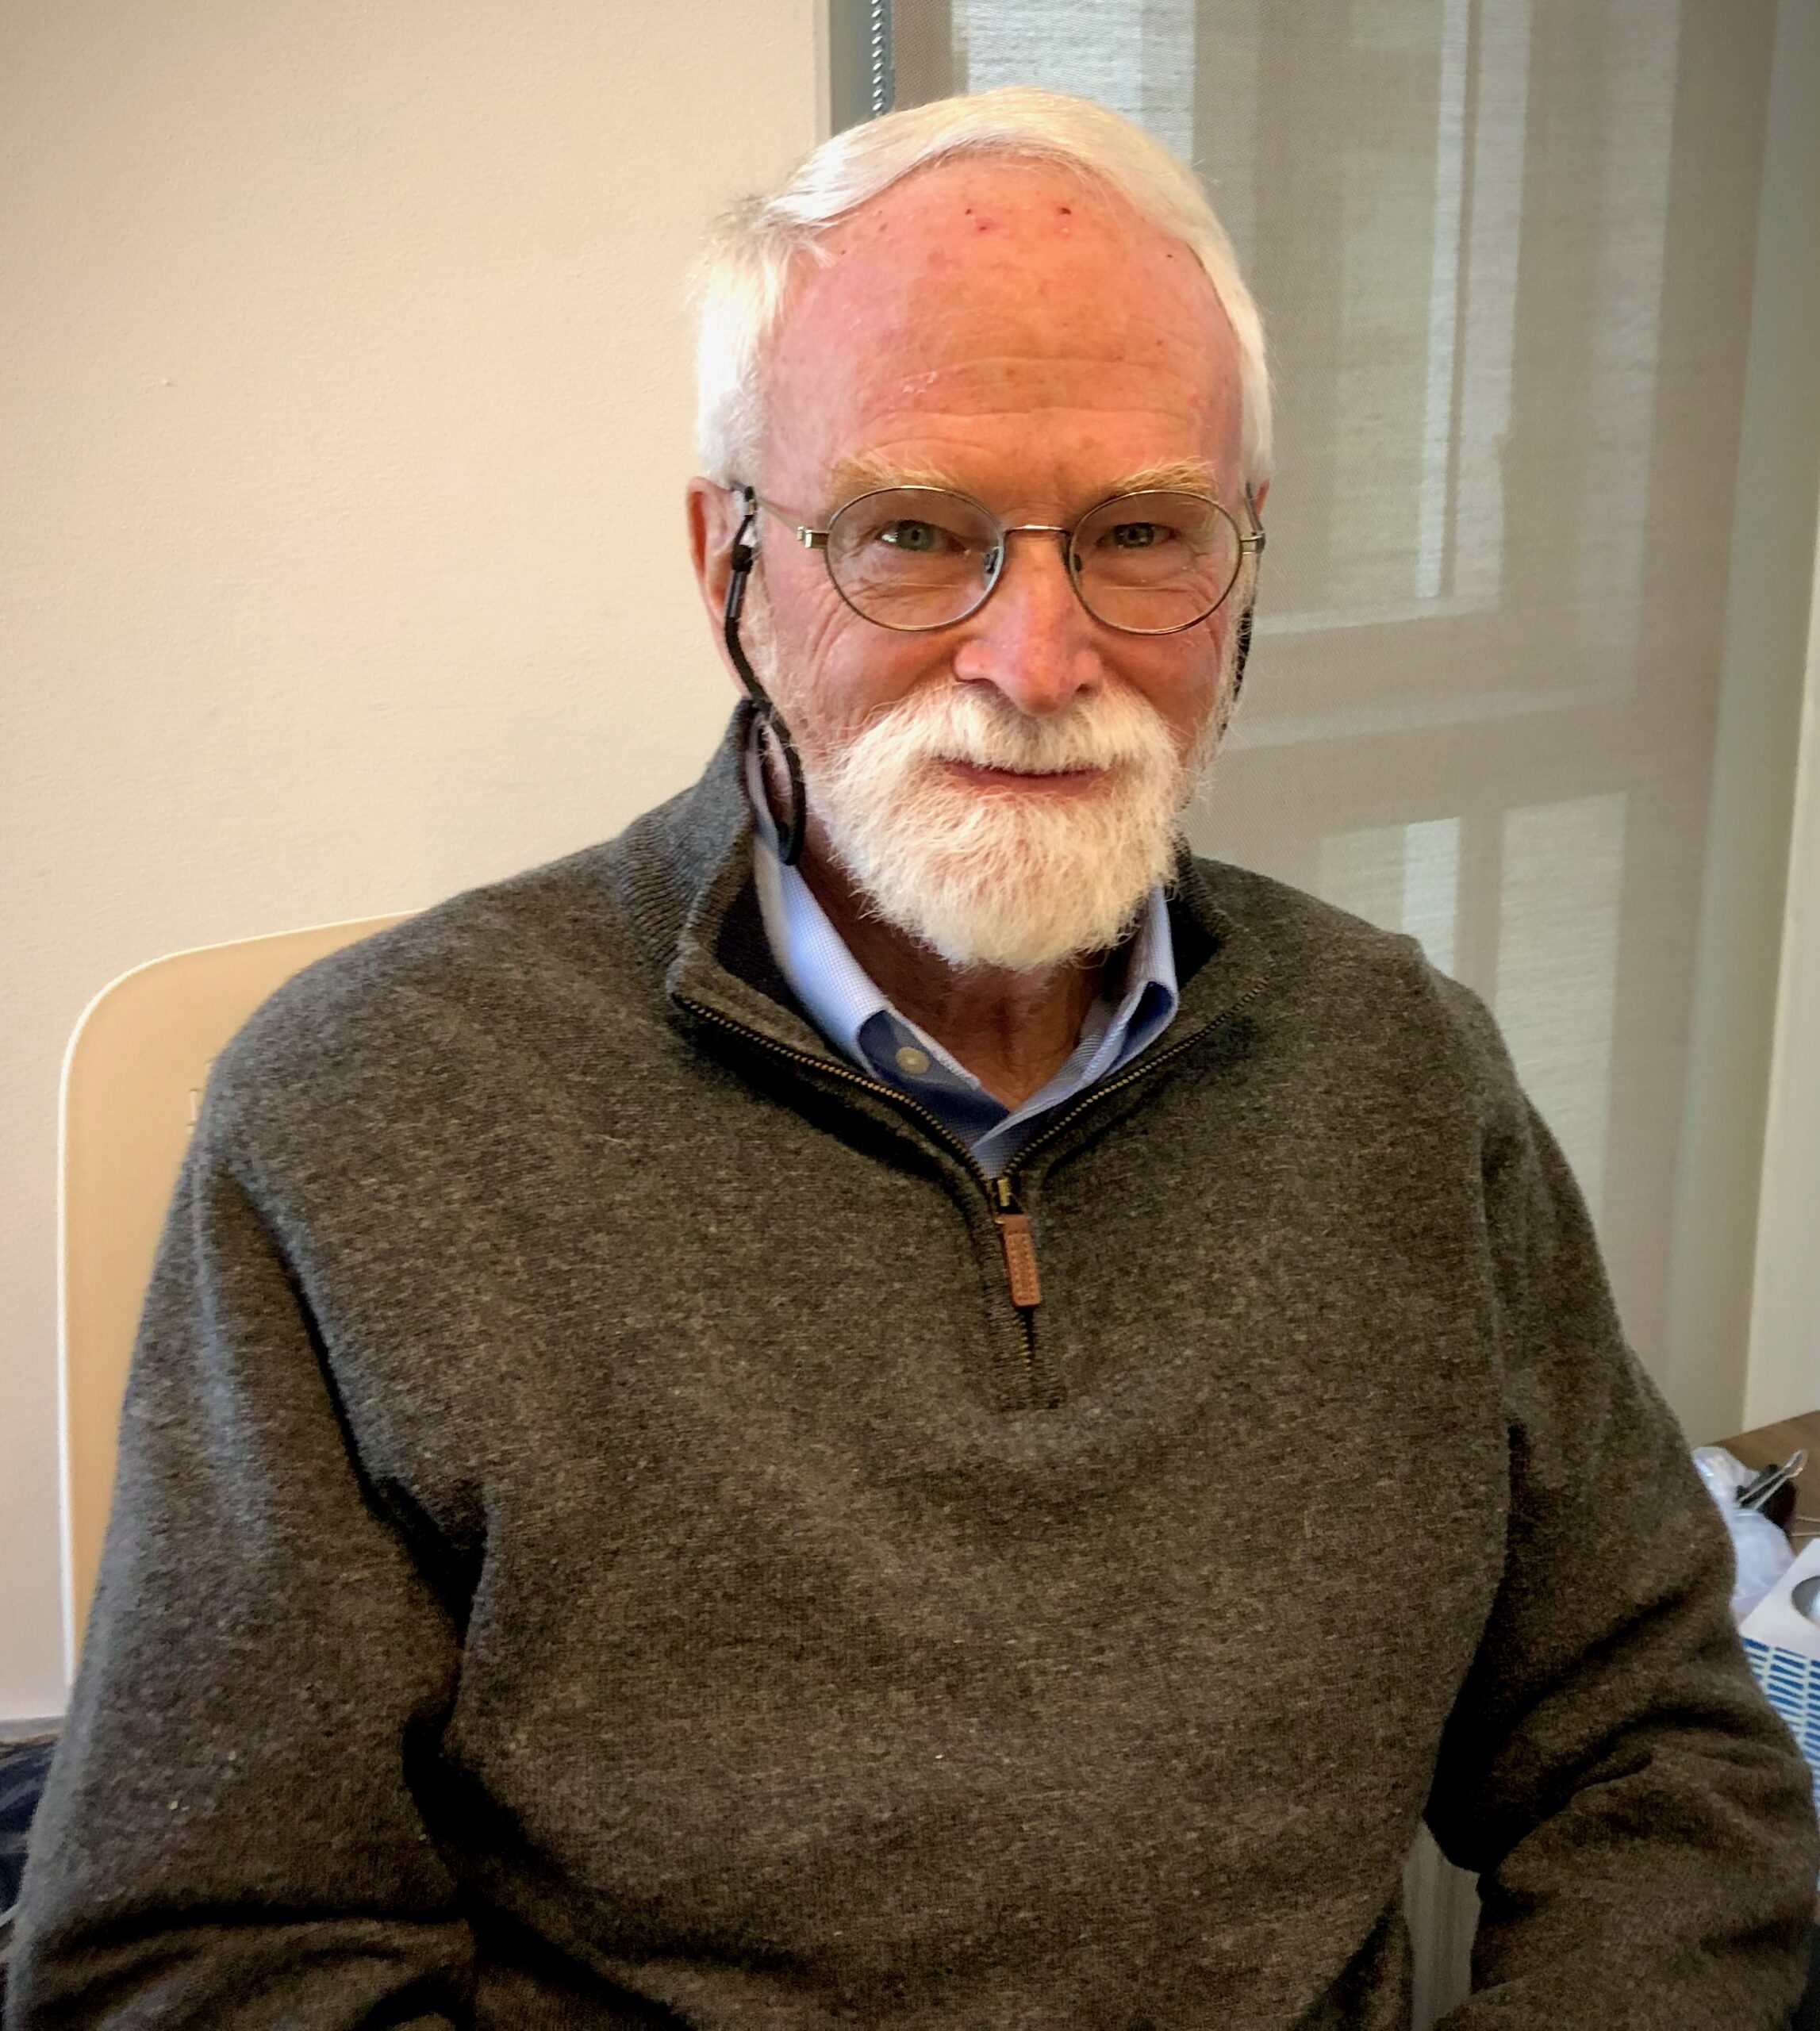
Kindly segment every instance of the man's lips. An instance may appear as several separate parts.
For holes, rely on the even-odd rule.
[[[1062,795],[1088,792],[1104,781],[1110,772],[1104,767],[1046,771],[1028,771],[992,766],[951,758],[944,758],[942,766],[963,781],[978,789],[1000,789],[1014,792]]]

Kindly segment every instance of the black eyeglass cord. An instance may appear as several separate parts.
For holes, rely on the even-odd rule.
[[[1246,604],[1238,619],[1231,701],[1235,706],[1242,689],[1246,664],[1251,646],[1255,600],[1255,581],[1253,600]],[[1248,481],[1244,490],[1247,509],[1256,541],[1255,555],[1261,562],[1265,543],[1265,533],[1260,522],[1253,488]]]
[[[1235,705],[1242,689],[1246,667],[1250,648],[1253,628],[1254,605],[1249,603],[1241,612],[1238,621],[1232,691],[1233,701]]]
[[[802,852],[806,822],[806,793],[799,758],[786,724],[757,678],[741,643],[739,625],[747,584],[757,555],[751,539],[760,507],[755,493],[748,485],[738,490],[743,499],[743,517],[730,550],[730,571],[724,610],[724,637],[729,656],[753,704],[761,739],[770,736],[782,759],[789,789],[789,809],[779,843],[780,859],[785,866],[795,866]]]

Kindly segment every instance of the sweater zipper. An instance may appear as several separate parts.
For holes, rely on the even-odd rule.
[[[1259,992],[1259,984],[1251,987],[1204,1029],[1182,1038],[1115,1077],[1096,1086],[1069,1105],[1023,1145],[1004,1173],[989,1181],[989,1186],[1004,1258],[1008,1283],[1025,1326],[1027,1369],[1035,1370],[1034,1309],[1042,1299],[1033,1234],[1016,1194],[1016,1178],[1023,1163],[1099,1101],[1142,1080],[1191,1047],[1200,1038],[1242,1009]],[[888,1095],[901,1099],[892,1088],[882,1088]],[[1028,1292],[1027,1306],[1019,1293]]]
[[[781,1045],[758,1031],[703,1004],[679,998],[679,1005],[714,1025],[758,1045],[774,1057],[832,1076],[860,1090],[880,1096],[917,1116],[941,1144],[957,1155],[978,1183],[987,1201],[999,1239],[1008,1296],[1019,1314],[1023,1335],[1023,1362],[1027,1383],[1035,1383],[1034,1309],[1040,1301],[1040,1284],[1028,1220],[1018,1203],[1010,1171],[994,1177],[983,1169],[966,1145],[929,1108],[900,1089],[870,1078],[833,1062]]]
[[[1024,1146],[1004,1173],[989,1176],[970,1150],[932,1111],[904,1092],[820,1057],[794,1050],[705,1005],[678,997],[679,1005],[708,1023],[758,1045],[772,1055],[835,1077],[862,1091],[878,1096],[920,1119],[939,1142],[955,1154],[981,1186],[998,1235],[1007,1292],[1023,1329],[1023,1360],[1027,1387],[1034,1396],[1037,1386],[1034,1313],[1042,1300],[1040,1275],[1030,1222],[1017,1196],[1016,1182],[1021,1161],[1100,1099],[1135,1082],[1188,1048],[1201,1033],[1183,1039],[1116,1078],[1096,1087],[1067,1108]]]

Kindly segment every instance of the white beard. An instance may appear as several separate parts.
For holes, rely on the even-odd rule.
[[[1223,729],[1224,713],[1212,715],[1195,751],[1184,758],[1160,716],[1135,691],[1107,686],[1049,719],[1024,715],[990,686],[936,683],[917,689],[832,754],[802,757],[810,801],[839,859],[877,916],[930,946],[948,964],[1036,970],[1116,946],[1130,931],[1147,895],[1171,873],[1177,849],[1177,822]],[[1029,773],[1092,767],[1107,771],[1103,781],[1082,793],[973,789],[940,766],[944,759]]]

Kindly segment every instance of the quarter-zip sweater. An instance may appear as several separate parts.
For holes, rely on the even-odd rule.
[[[1403,1862],[1420,1818],[1484,1885],[1475,1993],[1448,2031],[1773,2031],[1794,2001],[1818,1854],[1804,1767],[1749,1679],[1728,1614],[1728,1545],[1673,1419],[1621,1338],[1580,1200],[1479,1004],[1395,939],[1260,877],[1184,857],[1171,904],[1182,1001],[1164,1039],[1051,1119],[995,1181],[933,1116],[839,1059],[789,1001],[757,918],[735,729],[702,783],[604,847],[451,902],[309,969],[269,1002],[217,1065],[162,1249],[129,1390],[115,1512],[72,1710],[34,1839],[21,1919],[13,2025],[397,2027],[1386,2031],[1409,2020]]]

